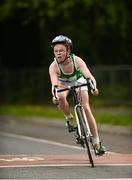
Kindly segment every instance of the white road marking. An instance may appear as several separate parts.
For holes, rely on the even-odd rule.
[[[11,162],[16,161],[14,162],[20,161],[22,162],[27,161],[25,162],[30,161],[32,162],[37,160],[38,161],[43,161],[46,159],[44,158],[37,157],[33,157],[27,156],[29,157],[19,157],[11,158],[10,156],[10,159],[2,158],[0,158],[0,161],[7,162]]]
[[[83,148],[71,145],[66,144],[53,141],[46,140],[44,139],[36,138],[28,136],[21,135],[10,133],[0,132],[0,135],[5,136],[6,136],[19,139],[32,141],[41,143],[45,143],[59,146],[70,148],[78,149],[82,149]]]
[[[39,164],[41,165],[37,164],[33,164],[29,165],[25,164],[21,165],[6,165],[0,166],[0,168],[23,168],[30,167],[28,168],[33,167],[85,167],[83,166],[87,167],[91,167],[91,164],[83,164],[79,163],[81,164]],[[132,164],[96,164],[95,167],[104,166],[110,166],[108,167],[113,166],[132,166]]]
[[[83,150],[83,148],[81,147],[70,145],[58,142],[46,140],[44,139],[36,138],[28,136],[20,135],[11,133],[1,132],[0,131],[0,135],[5,136],[6,136],[19,139],[32,141],[41,143],[45,143],[53,145],[57,145],[58,146],[70,148],[75,149]],[[105,152],[108,154],[119,154],[121,153],[109,152]]]

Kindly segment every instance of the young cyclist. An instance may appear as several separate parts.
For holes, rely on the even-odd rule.
[[[61,35],[59,35],[54,38],[51,43],[51,47],[53,48],[54,56],[54,60],[51,64],[49,68],[49,72],[52,86],[52,92],[53,98],[52,100],[54,104],[56,104],[63,113],[66,121],[66,128],[68,128],[68,131],[71,132],[75,130],[75,125],[73,120],[73,116],[70,112],[69,104],[67,99],[68,93],[67,91],[62,92],[58,93],[58,97],[54,97],[54,87],[57,86],[63,88],[69,86],[80,84],[82,83],[82,84],[87,82],[87,78],[91,78],[92,81],[94,86],[95,91],[91,91],[94,96],[98,95],[98,90],[96,85],[96,81],[95,79],[89,70],[87,66],[83,60],[79,57],[74,54],[71,53],[72,49],[72,41],[68,37]],[[85,111],[87,119],[88,119],[91,132],[92,132],[93,137],[92,141],[93,141],[94,148],[97,155],[103,155],[105,152],[104,148],[101,145],[99,138],[96,122],[91,110],[89,103],[88,87],[84,86],[85,87],[81,87],[81,97],[82,101],[81,102]]]

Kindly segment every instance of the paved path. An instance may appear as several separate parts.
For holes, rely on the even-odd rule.
[[[5,119],[0,119],[0,146],[1,144],[0,153],[0,177],[4,179],[43,179],[66,179],[93,179],[98,179],[119,178],[132,179],[132,153],[131,135],[123,132],[118,133],[114,132],[108,132],[100,131],[101,137],[104,143],[108,148],[108,152],[103,156],[99,157],[93,156],[95,168],[90,168],[90,164],[86,152],[82,148],[76,145],[74,140],[74,135],[69,133],[64,130],[64,125],[62,122],[45,120],[41,122],[40,118],[36,124],[37,117],[33,120],[25,118],[18,118],[16,119],[12,117],[10,119],[9,117]]]

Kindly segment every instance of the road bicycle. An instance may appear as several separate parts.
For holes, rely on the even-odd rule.
[[[90,129],[83,106],[81,104],[81,95],[80,97],[81,87],[83,86],[87,86],[90,88],[87,88],[94,91],[94,87],[92,83],[90,77],[88,80],[87,78],[87,83],[73,86],[69,86],[65,88],[61,89],[58,89],[56,86],[54,90],[55,97],[57,97],[57,93],[65,91],[70,91],[73,96],[74,102],[74,109],[76,124],[77,125],[75,129],[76,137],[76,139],[79,145],[80,143],[82,147],[87,149],[87,153],[91,166],[94,167],[94,163],[92,155],[92,147],[94,150],[92,142],[92,134],[90,130]]]

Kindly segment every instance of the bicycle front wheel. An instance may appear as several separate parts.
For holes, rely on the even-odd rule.
[[[85,121],[84,116],[84,112],[82,108],[82,106],[77,106],[76,110],[78,117],[81,129],[81,130],[84,140],[85,145],[86,145],[88,157],[90,162],[91,166],[94,167],[94,164],[91,151],[90,146],[90,142],[88,136],[87,138],[88,131]]]

